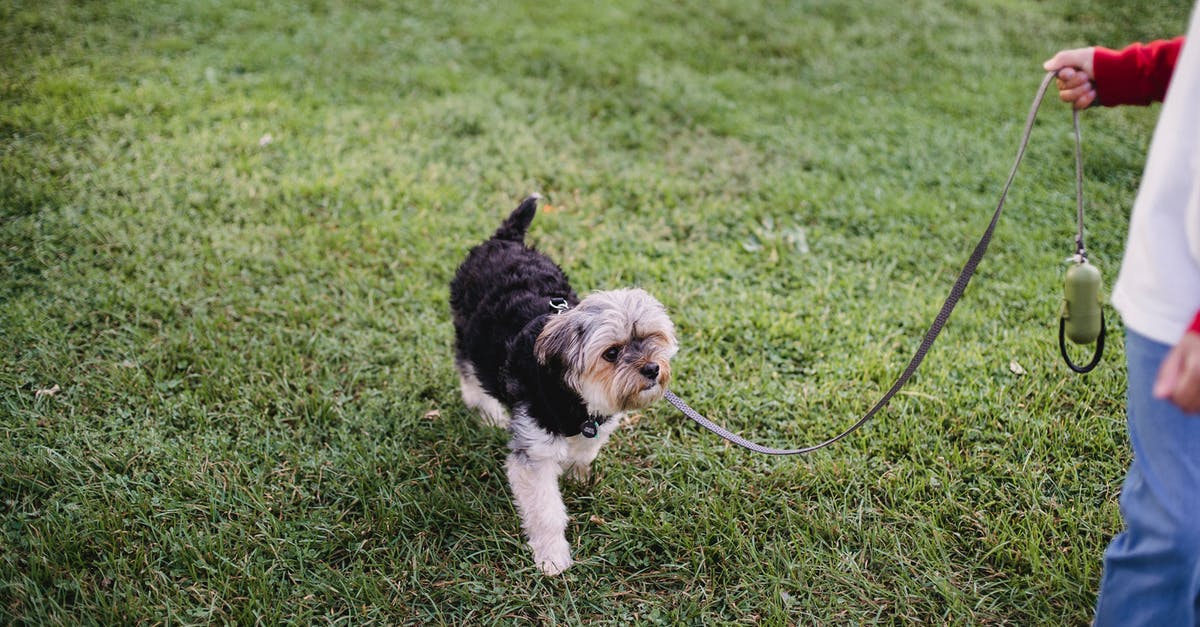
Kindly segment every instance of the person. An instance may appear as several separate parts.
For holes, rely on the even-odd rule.
[[[1124,322],[1128,379],[1127,424],[1133,457],[1118,500],[1125,528],[1107,545],[1095,611],[1095,625],[1200,625],[1200,381],[1200,43],[1200,14],[1200,0],[1196,2],[1186,37],[1129,46],[1121,50],[1093,47],[1062,50],[1044,63],[1046,71],[1057,71],[1059,98],[1078,109],[1164,101],[1131,215],[1126,248],[1111,300]]]

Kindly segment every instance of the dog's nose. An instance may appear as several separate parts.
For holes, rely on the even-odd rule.
[[[640,373],[648,379],[652,380],[656,380],[660,372],[660,368],[658,364],[653,362],[650,362],[641,367]]]

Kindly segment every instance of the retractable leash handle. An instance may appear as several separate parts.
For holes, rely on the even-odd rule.
[[[994,232],[1019,165],[1026,151],[1038,110],[1051,81],[1055,78],[1057,72],[1049,72],[1044,78],[1030,107],[1018,151],[995,210],[989,223],[957,278],[948,296],[905,369],[879,401],[864,415],[846,430],[816,445],[793,449],[780,449],[759,445],[729,431],[705,418],[668,390],[663,398],[699,425],[732,443],[752,451],[770,455],[785,455],[808,454],[826,447],[848,436],[869,422],[895,395],[912,376],[922,362],[956,306],[987,249]],[[1078,130],[1078,112],[1075,111],[1077,187],[1079,230],[1077,238],[1077,253],[1082,253],[1082,172],[1080,140]]]

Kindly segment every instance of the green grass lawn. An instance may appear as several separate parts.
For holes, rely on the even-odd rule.
[[[541,191],[554,210],[539,214],[530,238],[566,268],[578,290],[643,286],[670,308],[681,339],[673,390],[719,422],[765,443],[790,447],[828,437],[863,413],[905,365],[994,207],[1045,59],[1062,46],[1122,44],[1182,33],[1190,1],[775,2],[338,3],[313,0],[288,7],[237,0],[156,3],[21,1],[0,4],[0,622],[8,623],[821,624],[1085,624],[1090,618],[1103,547],[1120,526],[1116,498],[1129,454],[1124,431],[1122,332],[1112,312],[1108,354],[1099,370],[1082,378],[1063,366],[1055,348],[1061,277],[1075,231],[1070,116],[1064,104],[1046,104],[990,253],[922,370],[874,424],[835,447],[805,458],[768,458],[724,445],[662,402],[633,416],[599,458],[594,488],[565,488],[576,566],[557,579],[540,576],[522,539],[503,473],[505,434],[479,425],[458,398],[446,288],[458,261],[529,192]],[[1090,252],[1112,284],[1157,108],[1090,111],[1083,115]]]

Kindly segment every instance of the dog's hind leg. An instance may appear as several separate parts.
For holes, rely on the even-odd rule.
[[[460,377],[460,386],[464,403],[469,407],[478,411],[484,424],[504,428],[509,425],[509,416],[503,405],[495,398],[485,391],[475,374],[474,369],[469,362],[461,361],[456,364]]]

